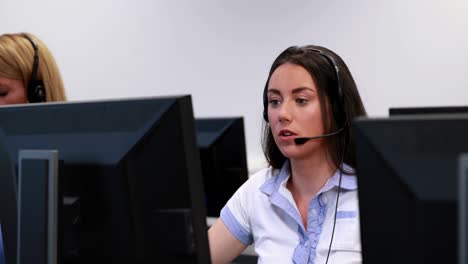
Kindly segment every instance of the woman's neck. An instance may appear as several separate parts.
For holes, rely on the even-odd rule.
[[[312,199],[333,175],[336,170],[327,157],[325,153],[321,153],[317,155],[310,156],[306,159],[291,159],[290,161],[291,177],[288,183],[288,188],[294,194],[307,199],[308,200]]]

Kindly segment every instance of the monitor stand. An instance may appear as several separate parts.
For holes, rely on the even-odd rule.
[[[42,264],[57,264],[57,243],[58,223],[57,219],[58,209],[58,151],[54,150],[20,150],[18,158],[18,208],[17,219],[18,223],[17,240],[17,264],[33,263]]]

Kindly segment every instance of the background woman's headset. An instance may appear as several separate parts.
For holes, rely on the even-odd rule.
[[[32,103],[45,102],[46,100],[46,94],[44,85],[42,80],[37,79],[38,75],[39,59],[39,54],[38,47],[35,41],[27,34],[23,34],[23,37],[27,39],[31,44],[34,50],[34,58],[32,70],[30,79],[27,85],[27,94],[28,102]]]

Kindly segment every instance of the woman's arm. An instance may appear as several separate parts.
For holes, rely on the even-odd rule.
[[[220,217],[208,230],[208,234],[211,258],[213,264],[222,264],[229,263],[243,252],[248,246],[239,241],[227,228]]]

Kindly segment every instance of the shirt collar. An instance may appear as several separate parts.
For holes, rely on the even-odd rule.
[[[343,166],[344,170],[353,172],[351,175],[343,174],[338,169],[335,173],[327,182],[324,186],[319,192],[320,193],[326,192],[334,187],[339,187],[339,182],[340,174],[341,174],[341,189],[348,190],[356,190],[358,186],[357,185],[357,179],[354,173],[354,170],[352,167],[344,163]],[[280,170],[272,170],[271,173],[275,176],[267,180],[260,188],[261,191],[269,196],[274,193],[278,192],[281,185],[285,185],[285,183],[290,176],[290,163],[287,159]]]

